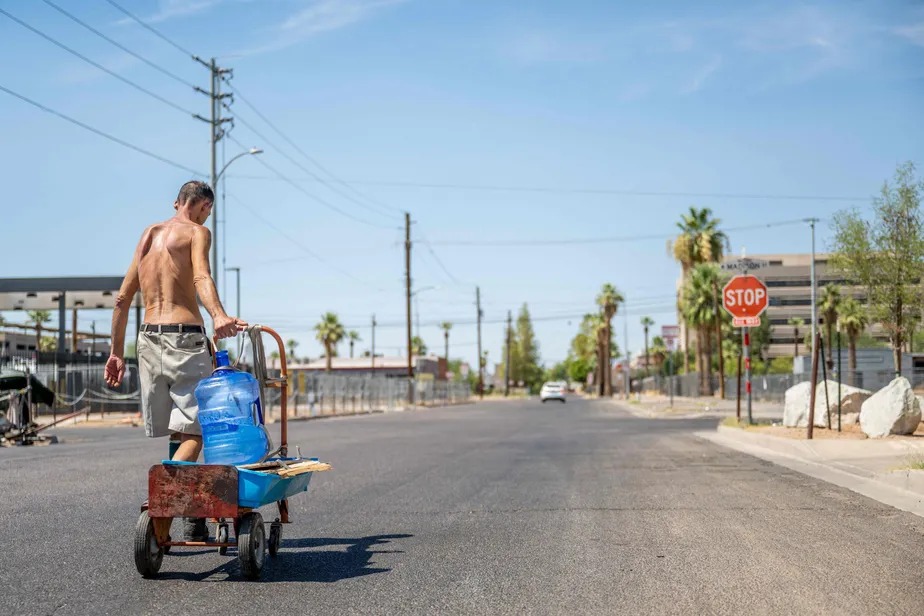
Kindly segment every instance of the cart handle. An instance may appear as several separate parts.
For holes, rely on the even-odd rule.
[[[280,411],[281,415],[280,420],[280,428],[281,432],[280,437],[280,453],[284,458],[287,454],[287,408],[288,378],[286,354],[284,342],[279,334],[274,329],[260,324],[258,327],[261,332],[268,334],[275,339],[278,346],[279,352],[281,370],[280,371],[280,379],[267,382],[266,386],[277,387],[280,389]]]

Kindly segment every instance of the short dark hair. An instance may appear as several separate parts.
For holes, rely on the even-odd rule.
[[[176,201],[181,205],[191,201],[195,204],[202,200],[207,200],[214,203],[214,194],[212,189],[206,182],[200,181],[189,181],[182,186],[178,194]]]

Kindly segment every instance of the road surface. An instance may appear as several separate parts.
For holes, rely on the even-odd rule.
[[[133,527],[146,489],[146,469],[166,451],[166,441],[145,439],[139,428],[73,429],[58,432],[67,442],[52,447],[0,449],[0,613],[19,614],[618,614],[921,614],[924,601],[924,520],[848,491],[698,439],[693,432],[715,426],[715,420],[654,420],[637,418],[608,403],[574,399],[568,403],[494,402],[451,408],[295,423],[289,441],[335,465],[333,471],[315,475],[310,491],[291,500],[294,523],[286,527],[280,557],[268,563],[261,583],[241,580],[236,560],[212,550],[190,549],[165,557],[160,579],[144,580],[135,571],[132,556]]]

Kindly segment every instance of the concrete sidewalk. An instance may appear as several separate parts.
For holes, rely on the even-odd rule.
[[[716,431],[695,433],[699,437],[846,488],[892,506],[924,517],[924,470],[918,468],[924,461],[924,436],[908,437],[892,436],[881,439],[796,439],[766,434],[756,431],[720,425]]]

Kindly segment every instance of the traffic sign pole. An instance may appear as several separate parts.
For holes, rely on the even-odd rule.
[[[745,368],[745,375],[747,399],[747,413],[749,425],[753,424],[752,407],[752,395],[751,372],[750,345],[750,338],[748,328],[742,328],[742,332],[744,343],[743,349]]]

